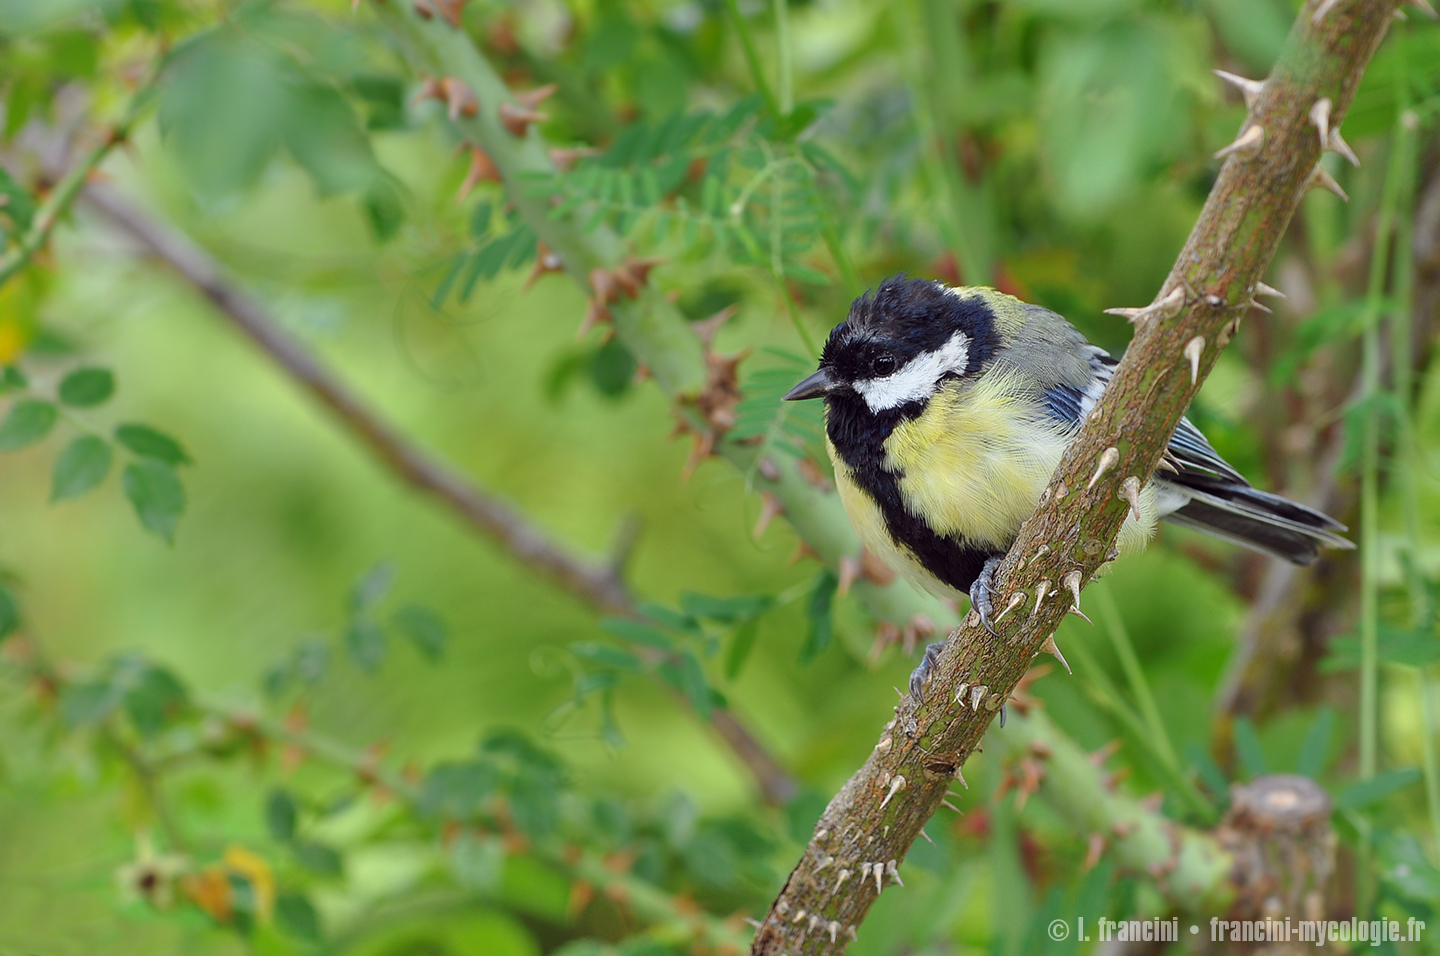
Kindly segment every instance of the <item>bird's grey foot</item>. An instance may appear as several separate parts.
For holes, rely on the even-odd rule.
[[[921,662],[912,672],[909,682],[910,695],[917,706],[923,701],[922,687],[932,670],[940,652],[944,645],[944,641],[938,641],[928,645],[925,649]]]
[[[993,556],[986,560],[980,573],[972,584],[969,591],[972,609],[977,613],[983,626],[992,634],[997,634],[993,625],[993,611],[992,594],[995,582],[994,577],[996,571],[1003,560],[1004,554]]]
[[[999,711],[999,725],[1002,730],[1005,727],[1007,714],[1006,705],[1002,704]]]

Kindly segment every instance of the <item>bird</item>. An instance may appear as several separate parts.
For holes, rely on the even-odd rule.
[[[994,634],[993,575],[1027,519],[1033,514],[1063,455],[1108,384],[1118,362],[1058,314],[991,288],[958,286],[899,274],[858,297],[825,342],[818,368],[783,396],[788,401],[824,399],[826,442],[843,508],[867,550],[929,592],[952,599],[966,594],[984,626]],[[1169,441],[1165,459],[1172,472],[1157,472],[1142,488],[1117,537],[1114,556],[1143,549],[1161,520],[1187,526],[1297,565],[1314,563],[1321,547],[1354,548],[1337,520],[1297,502],[1255,488],[1184,417]]]

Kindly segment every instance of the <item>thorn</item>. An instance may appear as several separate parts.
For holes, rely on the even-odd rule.
[[[455,77],[446,77],[440,81],[439,85],[447,105],[447,114],[452,123],[456,121],[462,116],[471,117],[477,115],[479,107],[478,99],[467,83]]]
[[[815,871],[817,873],[831,865],[835,862],[835,858],[832,856],[826,856],[824,860],[816,867]]]
[[[471,155],[469,168],[457,196],[457,202],[463,202],[477,185],[482,182],[504,183],[500,171],[486,151],[478,145],[470,144],[468,148]],[[537,270],[541,259],[537,255]]]
[[[1324,17],[1340,0],[1321,0],[1312,16],[1312,24],[1318,24]]]
[[[952,804],[946,799],[942,798],[941,805],[963,816],[964,812]]]
[[[961,783],[964,788],[968,791],[969,787],[963,775],[963,767],[957,766],[954,773],[954,778]]]
[[[906,778],[902,775],[896,774],[892,779],[889,786],[889,792],[883,800],[879,808],[883,810],[897,793],[905,788],[906,784]]]
[[[454,28],[460,29],[463,7],[469,0],[429,0],[435,11],[439,13],[442,18]]]
[[[1074,675],[1066,660],[1055,642],[1053,635],[1045,640],[1041,647],[1041,651],[1049,654],[1055,657],[1062,665],[1066,670],[1068,674]]]
[[[1049,595],[1050,583],[1049,579],[1043,579],[1037,587],[1035,604],[1030,613],[1029,617],[1034,618],[1039,612],[1044,599]],[[994,710],[994,707],[988,707],[987,703],[987,709]]]
[[[841,924],[837,921],[831,921],[827,922],[827,930],[831,939],[832,945],[837,943],[838,939],[838,933],[841,928]]]
[[[989,695],[985,702],[986,711],[993,712],[1001,707],[1001,695],[997,693]]]
[[[1361,164],[1359,158],[1341,135],[1339,127],[1331,130],[1328,147],[1351,163],[1353,167],[1359,168]]]
[[[533,110],[537,109],[540,104],[558,91],[558,84],[551,83],[522,93],[514,93],[517,102],[526,109]]]
[[[884,737],[877,744],[874,749],[874,750],[882,755],[889,752],[893,744],[893,741],[891,737]]]
[[[958,686],[954,698],[954,702],[959,704],[963,709],[968,705],[966,699],[968,691],[970,685],[966,682],[961,682]]]
[[[746,924],[757,930],[761,928],[763,924],[758,920],[751,917],[744,917],[743,920]]]
[[[980,704],[984,698],[988,689],[985,685],[973,685],[970,690],[970,704],[972,711],[978,713]]]
[[[1252,109],[1256,100],[1265,87],[1264,81],[1248,79],[1222,70],[1213,70],[1214,75],[1237,88],[1243,97],[1247,110]]]
[[[1073,606],[1066,612],[1079,617],[1093,627],[1093,621],[1084,613],[1079,609]]]
[[[628,296],[633,299],[638,297],[642,288],[647,284],[649,273],[657,266],[663,264],[666,260],[662,258],[655,258],[637,259],[632,257],[626,259],[624,263],[615,269],[614,273],[616,281]]]
[[[919,832],[921,837],[925,839],[930,845],[935,846],[935,844],[933,840],[928,834],[922,826]]]
[[[1245,303],[1245,307],[1252,308],[1267,314],[1273,314],[1273,310],[1258,301],[1252,297],[1252,298]]]
[[[1440,15],[1429,0],[1410,0],[1410,3],[1419,9],[1428,16],[1431,20],[1440,20]]]
[[[1189,360],[1192,388],[1197,384],[1199,365],[1206,343],[1203,336],[1197,336],[1188,341],[1183,350],[1183,355]]]
[[[564,272],[564,263],[560,256],[542,242],[537,242],[536,260],[531,272],[527,278],[524,287],[527,292],[545,274]]]
[[[1087,852],[1082,865],[1082,872],[1087,872],[1097,865],[1105,849],[1105,839],[1102,833],[1094,832],[1089,835],[1087,842]]]
[[[1131,514],[1138,522],[1140,518],[1140,483],[1138,477],[1130,476],[1123,481],[1119,492],[1119,497],[1130,505]]]
[[[1027,564],[1032,564],[1050,551],[1049,545],[1041,544]]]
[[[898,873],[898,869],[897,860],[891,859],[885,865],[885,873],[898,885],[904,888],[904,884]],[[876,864],[878,870],[879,864]]]
[[[431,0],[414,0],[413,6],[416,13],[423,19],[430,20],[435,14],[435,10],[431,3]]]
[[[1232,143],[1214,153],[1214,158],[1220,159],[1235,154],[1247,158],[1257,154],[1264,142],[1264,127],[1257,123],[1252,123],[1243,130]]]
[[[838,597],[845,597],[854,583],[860,578],[862,571],[860,563],[857,559],[849,555],[842,555],[838,563],[839,572],[836,593]]]
[[[596,326],[611,320],[611,316],[607,307],[592,297],[587,302],[587,308],[576,336],[578,341],[583,341],[587,334]]]
[[[1322,152],[1329,148],[1329,119],[1333,104],[1329,97],[1322,97],[1314,102],[1308,113],[1309,122],[1315,126],[1317,130],[1320,148]]]
[[[883,885],[882,881],[885,870],[885,865],[881,862],[877,862],[873,864],[872,873],[876,887],[877,895],[883,892]]]
[[[1349,202],[1349,196],[1321,163],[1317,162],[1307,183],[1307,189],[1322,188],[1332,192],[1345,202]]]
[[[522,138],[526,136],[528,129],[531,124],[545,121],[549,118],[546,114],[508,103],[502,103],[498,110],[501,125],[514,136]]]
[[[842,868],[838,874],[838,878],[832,893],[838,892],[843,884],[851,875],[851,870]]]
[[[1401,9],[1392,10],[1392,19],[1404,22],[1408,22],[1408,17]]]
[[[1119,749],[1122,744],[1118,738],[1107,743],[1089,755],[1088,759],[1092,764],[1098,768],[1103,766]]]
[[[809,932],[814,932],[820,922],[820,917],[816,914],[812,913],[809,917],[808,928]]]
[[[845,927],[845,934],[853,941],[858,941],[858,936],[855,925],[852,924]]]
[[[802,922],[807,917],[807,913],[804,909],[800,909],[792,919],[790,923],[795,924]]]
[[[789,903],[782,898],[776,903],[774,909],[782,916],[788,914],[790,907]]]
[[[1119,316],[1124,318],[1129,322],[1133,324],[1149,310],[1145,308],[1138,308],[1121,307],[1117,308],[1111,308],[1103,310],[1105,314],[1109,314]]]
[[[730,304],[706,319],[691,323],[691,327],[707,349],[713,348],[714,337],[719,328],[738,312],[738,305]]]
[[[1025,602],[1026,596],[1023,591],[1016,591],[1011,597],[1007,605],[993,621],[997,625],[1013,610]]]
[[[1061,580],[1061,585],[1072,593],[1074,600],[1074,605],[1078,610],[1080,603],[1080,594],[1083,575],[1082,571],[1078,569],[1074,569],[1066,574]]]
[[[561,172],[567,172],[571,171],[579,159],[598,155],[598,150],[590,147],[564,148],[557,147],[549,149],[548,154],[553,165]]]
[[[1057,501],[1062,500],[1069,495],[1069,489],[1063,479],[1057,481],[1055,497]]]
[[[1092,490],[1102,477],[1119,462],[1119,453],[1117,448],[1110,446],[1099,457],[1096,470],[1087,484],[1087,491]]]
[[[1284,300],[1288,298],[1283,292],[1263,282],[1257,282],[1254,290],[1255,294],[1278,298]]]

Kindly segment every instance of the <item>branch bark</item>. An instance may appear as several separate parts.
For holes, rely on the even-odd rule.
[[[371,452],[380,465],[405,483],[439,502],[483,537],[498,545],[535,573],[603,613],[629,617],[640,616],[621,576],[623,560],[600,565],[577,557],[532,526],[514,507],[480,490],[449,463],[423,450],[387,423],[278,324],[262,303],[226,280],[217,262],[187,237],[146,214],[104,185],[92,184],[83,188],[85,201],[208,298],[245,335],[320,404],[331,410],[343,427]],[[729,709],[714,708],[709,723],[756,780],[767,802],[777,806],[790,800],[799,789],[793,778]]]
[[[1151,475],[1178,421],[1242,317],[1315,171],[1322,144],[1309,116],[1317,100],[1331,99],[1330,128],[1340,123],[1366,66],[1389,25],[1398,0],[1311,0],[1304,6],[1270,79],[1254,93],[1249,115],[1184,248],[1154,303],[1136,317],[1137,331],[1107,390],[1070,447],[1033,518],[1026,523],[997,576],[1002,608],[1017,594],[1025,603],[1003,622],[999,636],[986,635],[973,614],[950,637],[924,690],[924,701],[903,699],[871,757],[832,801],[817,825],[815,834],[756,935],[752,954],[842,952],[882,887],[899,862],[1029,665],[1069,609],[1061,581],[1088,582],[1107,560],[1128,506],[1120,497],[1125,481]],[[1171,888],[1185,900],[1203,900],[1208,888],[1196,883]],[[1198,342],[1199,360],[1194,374],[1185,348]],[[837,883],[836,870],[859,873],[861,879]]]

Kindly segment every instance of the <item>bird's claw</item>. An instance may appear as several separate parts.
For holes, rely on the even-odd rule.
[[[910,694],[917,707],[923,702],[922,688],[934,666],[940,652],[944,645],[944,641],[938,641],[927,645],[923,654],[921,663],[912,671],[909,682]]]
[[[971,585],[969,592],[972,608],[977,614],[982,624],[991,635],[997,634],[993,621],[994,608],[991,596],[995,584],[994,575],[1004,557],[1002,554],[993,556],[986,560],[979,574]]]

